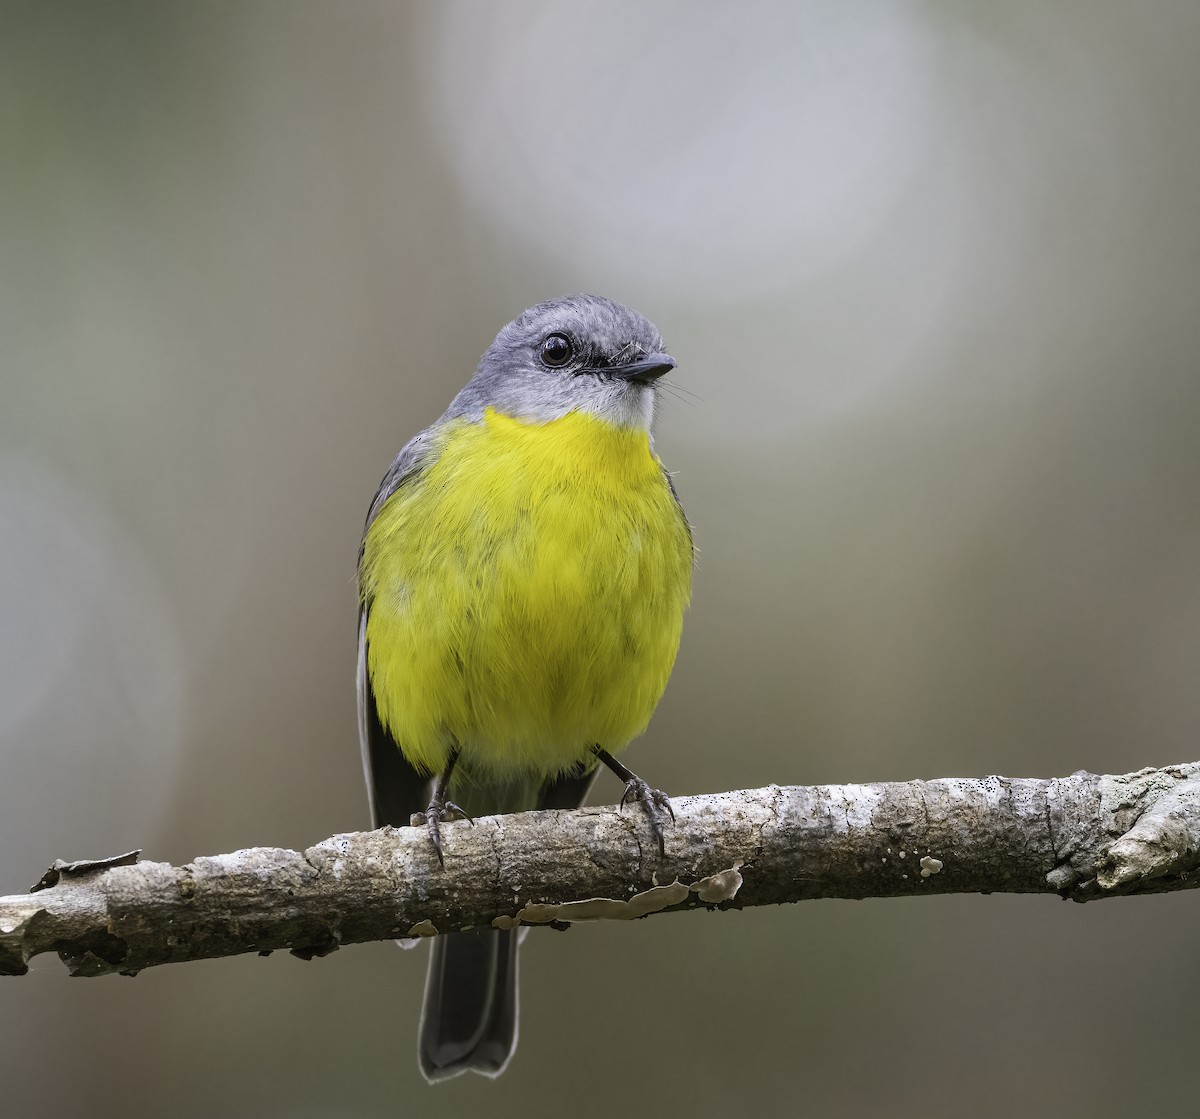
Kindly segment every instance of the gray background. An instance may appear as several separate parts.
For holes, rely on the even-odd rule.
[[[696,528],[701,560],[674,681],[629,764],[674,794],[783,783],[1117,771],[1196,758],[1200,714],[1200,374],[1200,10],[1186,3],[979,3],[956,4],[4,3],[0,16],[0,893],[24,890],[53,858],[108,855],[135,846],[171,862],[258,844],[301,846],[366,823],[354,725],[354,557],[366,504],[394,451],[440,412],[501,324],[537,299],[582,288],[624,300],[657,321],[680,364],[658,439]],[[733,1110],[944,1117],[1191,1111],[1200,1088],[1195,1056],[1197,895],[1183,894],[1078,907],[1043,897],[957,897],[823,904],[532,934],[525,950],[521,1049],[504,1079],[425,1087],[413,1059],[424,954],[360,945],[307,965],[285,955],[206,962],[121,980],[71,981],[50,957],[0,991],[4,1111],[17,1116],[386,1116],[437,1107],[439,1114],[725,1114]]]

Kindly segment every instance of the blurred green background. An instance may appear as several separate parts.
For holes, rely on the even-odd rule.
[[[1200,716],[1200,7],[1184,3],[332,3],[4,3],[0,8],[0,893],[24,890],[52,859],[109,855],[135,846],[170,862],[259,844],[301,846],[367,824],[354,718],[355,555],[366,505],[395,450],[440,413],[501,325],[537,299],[587,289],[627,302],[657,321],[680,365],[658,434],[701,546],[694,600],[672,686],[629,764],[673,794],[787,783],[1111,771],[1196,759]],[[1200,1087],[1194,1056],[1200,896],[1181,894],[1074,907],[1045,897],[957,897],[822,904],[532,934],[524,952],[522,1040],[506,1076],[425,1087],[414,1054],[424,955],[369,944],[309,964],[278,954],[159,969],[132,980],[71,981],[51,957],[0,991],[4,1110],[13,1116],[392,1116],[433,1108],[443,1115],[779,1113],[918,1116],[1193,1114]],[[592,800],[613,801],[617,785],[602,776]]]

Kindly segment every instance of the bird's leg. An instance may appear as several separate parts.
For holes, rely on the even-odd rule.
[[[661,854],[665,855],[664,822],[668,813],[673,823],[675,819],[669,797],[662,791],[651,787],[599,745],[592,747],[592,753],[626,785],[620,804],[622,809],[629,800],[640,803],[648,816],[652,832],[658,843]]]
[[[465,819],[473,825],[474,821],[461,807],[446,798],[450,779],[459,755],[458,749],[453,749],[449,754],[445,768],[435,777],[430,801],[426,811],[412,814],[410,818],[410,826],[426,826],[440,865],[444,865],[440,828],[440,824],[458,819]]]

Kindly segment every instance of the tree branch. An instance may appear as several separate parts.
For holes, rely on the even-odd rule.
[[[102,861],[56,864],[29,894],[0,897],[0,974],[21,975],[37,953],[57,952],[72,975],[130,974],[157,964],[281,949],[309,959],[350,943],[429,935],[471,927],[623,919],[694,907],[737,908],[826,897],[857,898],[964,892],[1056,893],[1076,900],[1190,888],[1200,882],[1200,762],[1118,776],[1079,773],[1055,780],[988,778],[811,787],[777,787],[675,799],[665,858],[660,856],[640,812],[601,807],[490,817],[446,826],[446,867],[439,867],[424,828],[400,828],[334,836],[303,852],[261,847],[197,860],[182,867],[137,860],[137,852]]]

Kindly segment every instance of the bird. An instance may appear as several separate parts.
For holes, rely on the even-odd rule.
[[[502,328],[444,414],[407,443],[389,467],[370,506],[359,553],[358,708],[360,741],[374,827],[424,826],[440,864],[449,850],[446,821],[498,813],[579,806],[601,764],[626,784],[621,804],[637,803],[662,851],[671,802],[614,757],[645,729],[671,675],[690,598],[695,553],[692,532],[671,477],[656,454],[652,435],[662,376],[677,367],[654,324],[637,312],[599,295],[577,294],[539,302]],[[448,932],[434,938],[417,1042],[419,1066],[428,1082],[442,1081],[469,1070],[495,1078],[515,1052],[518,1031],[517,930]]]

